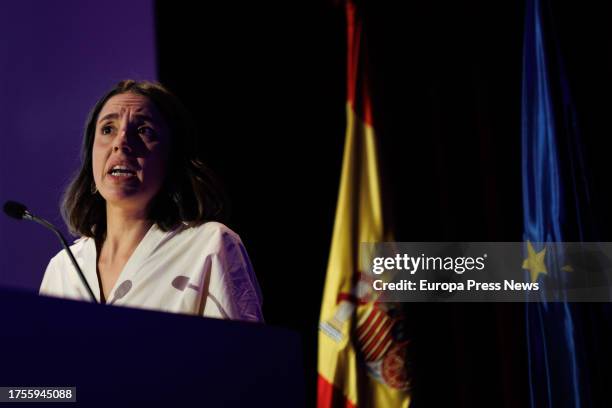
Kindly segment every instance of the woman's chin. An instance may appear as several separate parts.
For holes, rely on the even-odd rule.
[[[116,206],[127,207],[140,207],[145,205],[147,200],[143,196],[142,192],[136,188],[128,188],[128,185],[123,188],[117,188],[107,189],[103,192],[100,193],[107,203]]]

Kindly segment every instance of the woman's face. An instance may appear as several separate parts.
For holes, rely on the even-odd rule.
[[[94,181],[99,192],[108,204],[132,210],[145,210],[153,197],[157,194],[163,184],[170,143],[170,137],[167,124],[158,110],[147,97],[132,93],[123,93],[112,97],[107,101],[98,115],[92,154]]]

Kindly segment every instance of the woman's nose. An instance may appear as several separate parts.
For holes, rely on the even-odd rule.
[[[124,152],[131,152],[132,148],[130,144],[129,135],[129,130],[127,126],[122,126],[117,136],[114,140],[113,145],[113,151],[117,151],[121,150]]]

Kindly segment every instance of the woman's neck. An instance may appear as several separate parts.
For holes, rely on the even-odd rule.
[[[142,210],[134,211],[112,206],[107,204],[106,213],[106,236],[103,245],[103,249],[106,258],[110,261],[118,257],[124,257],[129,256],[138,245],[152,226],[153,222],[147,218],[146,211]]]

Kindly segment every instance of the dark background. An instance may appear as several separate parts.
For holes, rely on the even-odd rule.
[[[223,182],[232,200],[232,214],[228,224],[240,234],[248,249],[264,293],[264,314],[269,324],[293,328],[302,333],[310,406],[315,399],[317,325],[338,189],[345,127],[345,79],[346,31],[343,7],[328,1],[257,3],[213,3],[198,7],[192,4],[156,1],[159,80],[183,99],[197,120],[206,148],[201,154]],[[363,7],[372,72],[371,81],[375,112],[375,124],[380,143],[385,202],[390,208],[391,220],[397,241],[522,241],[522,208],[520,137],[522,54],[524,1],[457,1],[449,2],[364,2]],[[415,404],[419,406],[525,406],[528,401],[524,305],[439,304],[406,304],[411,323]],[[584,141],[592,210],[600,240],[612,240],[611,231],[608,140],[611,60],[610,9],[601,2],[555,1],[551,10]],[[604,381],[594,377],[594,395],[605,394]]]

